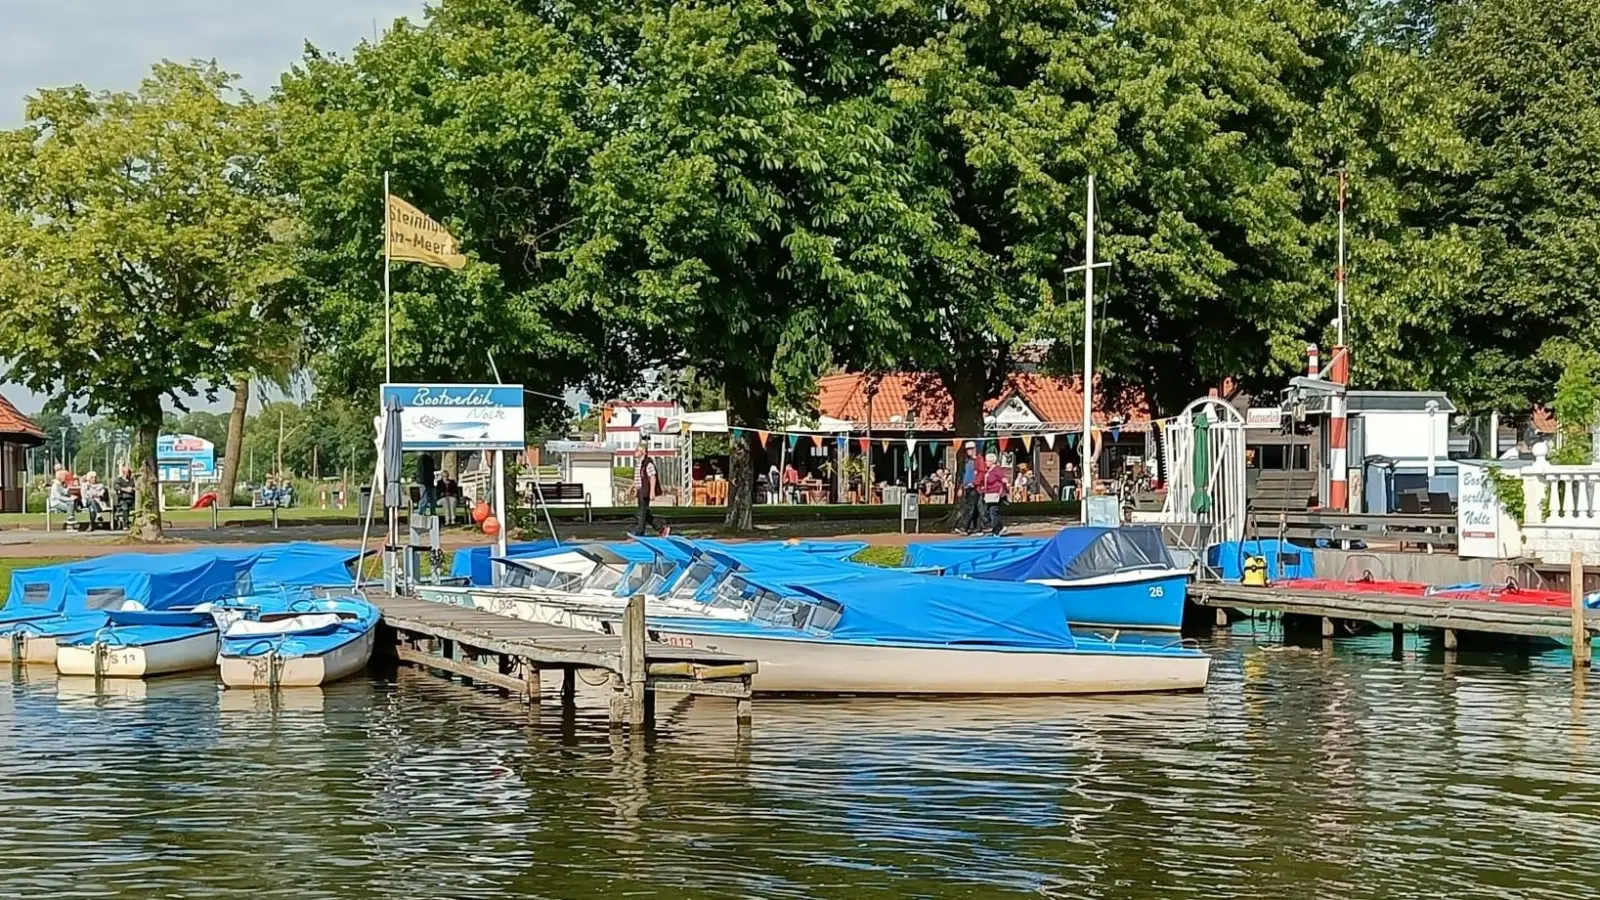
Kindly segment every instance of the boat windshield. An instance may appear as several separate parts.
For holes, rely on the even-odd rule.
[[[745,613],[749,611],[750,606],[749,595],[752,587],[746,580],[734,574],[730,574],[718,583],[707,604],[710,608]]]
[[[560,591],[574,591],[581,583],[581,577],[573,573],[564,573],[534,565],[535,566],[507,566],[503,583],[505,587],[546,589]]]
[[[610,591],[616,588],[622,579],[622,572],[613,566],[607,565],[598,565],[590,574],[584,584],[584,590],[597,592]]]
[[[772,626],[824,633],[832,632],[842,613],[842,607],[832,600],[822,599],[813,601],[781,596],[769,590],[758,588],[750,615],[751,621]]]
[[[688,566],[673,586],[668,596],[673,599],[692,600],[696,598],[700,590],[716,569],[712,564],[704,561],[697,561]]]

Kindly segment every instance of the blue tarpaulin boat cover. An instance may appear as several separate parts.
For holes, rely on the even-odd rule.
[[[114,566],[76,567],[69,571],[64,586],[63,611],[69,615],[120,608],[127,600],[135,600],[148,609],[164,609],[207,602],[250,593],[252,560],[247,557],[228,557],[206,552],[176,554],[120,554]]]
[[[1262,556],[1266,559],[1267,577],[1271,580],[1286,578],[1314,578],[1314,558],[1311,551],[1287,541],[1280,542],[1276,539],[1237,541],[1215,544],[1207,550],[1207,565],[1219,572],[1224,581],[1242,581],[1244,560],[1253,556]]]
[[[80,561],[33,567],[13,572],[5,609],[14,610],[24,606],[60,610],[64,601],[65,586],[69,573],[76,569],[88,569],[113,566],[129,554],[115,554]]]
[[[1159,527],[1134,525],[1115,527],[1080,526],[1065,528],[1030,554],[992,564],[977,565],[969,563],[963,573],[978,578],[997,581],[1068,580],[1094,577],[1131,569],[1173,565]]]
[[[457,550],[453,557],[450,576],[454,578],[468,578],[470,584],[477,586],[489,586],[492,582],[492,567],[491,560],[498,549],[494,546],[482,546]],[[539,555],[558,546],[552,539],[508,544],[506,558],[521,558]]]
[[[1035,552],[1047,542],[1047,538],[972,538],[946,541],[912,543],[907,546],[903,566],[910,568],[937,568],[945,570],[945,574],[961,574],[964,566],[990,566],[1012,561]]]
[[[831,633],[834,639],[849,640],[1067,648],[1075,644],[1054,589],[1038,585],[977,583],[972,580],[887,572],[809,579],[788,576],[785,582],[815,597],[833,600],[844,608]]]

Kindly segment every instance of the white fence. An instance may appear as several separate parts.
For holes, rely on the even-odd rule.
[[[1569,561],[1572,551],[1582,551],[1587,564],[1600,564],[1600,465],[1553,465],[1541,456],[1532,464],[1518,471],[1523,480],[1525,515],[1521,526],[1523,551],[1547,563],[1560,564]]]

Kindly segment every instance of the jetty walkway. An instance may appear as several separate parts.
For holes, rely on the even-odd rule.
[[[401,596],[383,595],[367,598],[383,612],[378,653],[390,652],[397,661],[501,689],[530,703],[538,704],[545,673],[561,672],[561,702],[572,704],[579,670],[598,670],[607,674],[611,688],[610,715],[613,724],[652,727],[656,693],[661,692],[734,698],[739,726],[748,726],[751,716],[751,680],[758,668],[757,662],[722,653],[648,641],[642,598],[634,598],[626,609],[621,634],[608,635],[525,621],[472,608]]]

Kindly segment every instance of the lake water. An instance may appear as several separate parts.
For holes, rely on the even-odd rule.
[[[1331,654],[1254,642],[1246,626],[1215,644],[1214,682],[1205,695],[948,702],[886,700],[756,701],[754,731],[741,742],[729,703],[662,704],[660,734],[644,742],[610,731],[598,706],[566,718],[550,703],[535,721],[517,704],[411,671],[273,697],[222,691],[208,677],[100,687],[31,671],[0,682],[0,896],[70,898],[596,898],[867,897],[1558,898],[1592,897],[1600,881],[1600,694],[1575,690],[1564,653],[1471,655],[1446,663],[1436,644],[1411,635],[1403,659],[1391,659],[1388,637],[1345,641]]]

